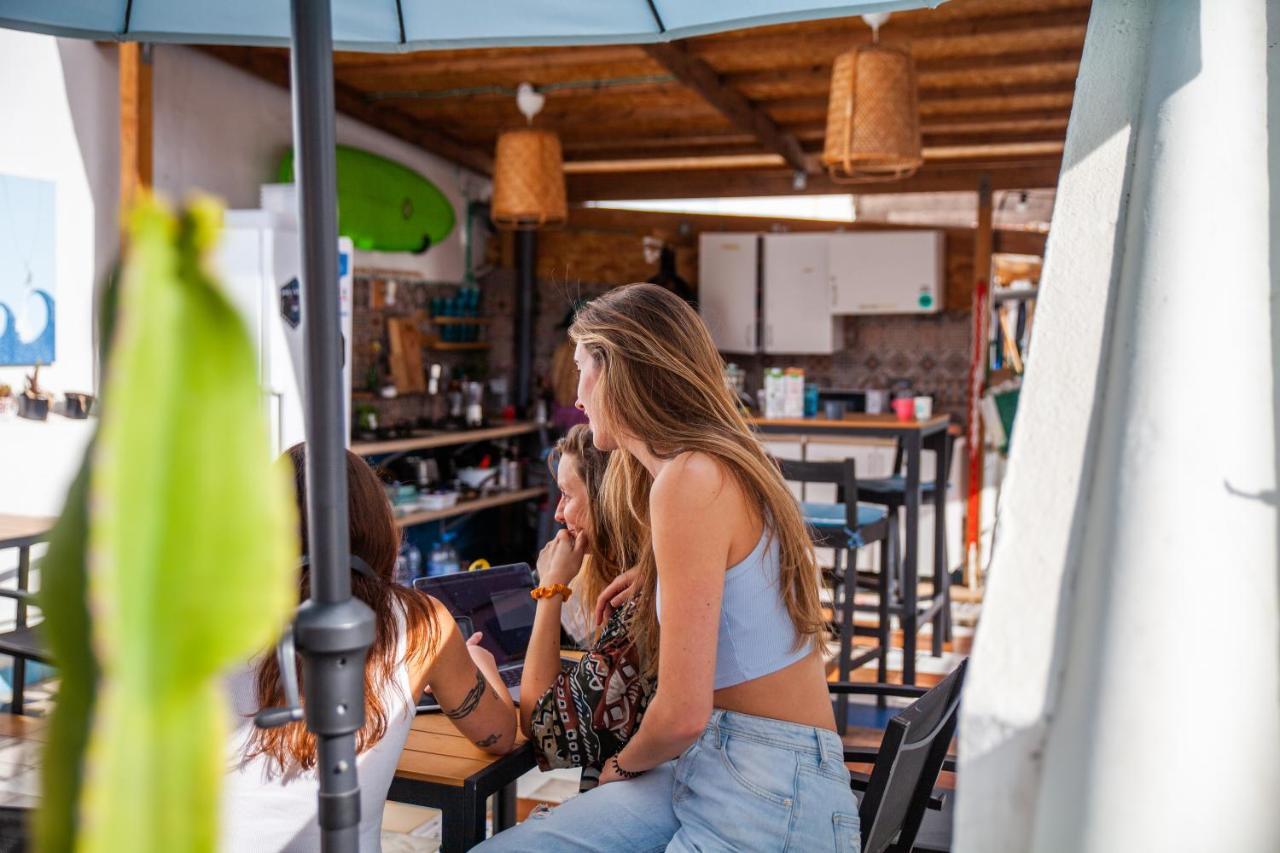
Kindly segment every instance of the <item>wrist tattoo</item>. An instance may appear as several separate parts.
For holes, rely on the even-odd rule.
[[[498,734],[494,733],[481,740],[475,741],[474,742],[476,746],[483,748],[490,746],[497,742],[500,738]]]
[[[488,688],[487,682],[482,673],[477,670],[475,684],[457,707],[451,710],[442,711],[448,719],[456,720],[466,717],[475,711]]]

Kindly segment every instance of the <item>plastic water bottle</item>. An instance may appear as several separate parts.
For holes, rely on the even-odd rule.
[[[434,576],[455,573],[461,570],[460,559],[457,551],[452,544],[454,535],[450,533],[443,533],[440,539],[431,549],[427,566],[427,576]]]

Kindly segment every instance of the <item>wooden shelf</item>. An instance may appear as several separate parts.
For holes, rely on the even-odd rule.
[[[452,507],[438,510],[426,510],[409,513],[396,518],[397,527],[406,527],[431,522],[495,507],[517,503],[544,496],[548,490],[544,487],[537,487],[501,493],[468,501],[460,502]]]
[[[429,322],[436,325],[444,326],[448,325],[459,326],[488,325],[492,323],[493,318],[487,317],[464,317],[436,316],[429,318]]]
[[[436,342],[425,345],[425,349],[433,351],[476,351],[487,350],[490,348],[490,344],[486,342]]]
[[[369,442],[352,442],[351,451],[362,456],[377,455],[452,446],[474,442],[498,439],[533,433],[539,429],[538,423],[530,422],[516,422],[487,428],[453,431],[439,431],[416,437]]]

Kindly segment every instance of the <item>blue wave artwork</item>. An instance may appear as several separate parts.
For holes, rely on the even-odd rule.
[[[56,306],[55,299],[55,187],[54,182],[0,174],[0,365],[18,365],[51,364],[55,357]]]

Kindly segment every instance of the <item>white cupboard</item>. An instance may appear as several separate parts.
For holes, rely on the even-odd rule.
[[[833,354],[836,349],[835,321],[829,306],[827,248],[828,234],[770,234],[763,237],[762,288],[763,352],[771,354]]]
[[[944,232],[933,230],[853,232],[832,234],[827,237],[830,290],[830,309],[833,314],[897,314],[934,313],[942,310],[945,255]]]
[[[759,273],[759,235],[738,233],[705,233],[700,236],[699,253],[699,286],[698,291],[699,311],[709,329],[718,350],[729,353],[756,353],[759,345],[758,285]]]

